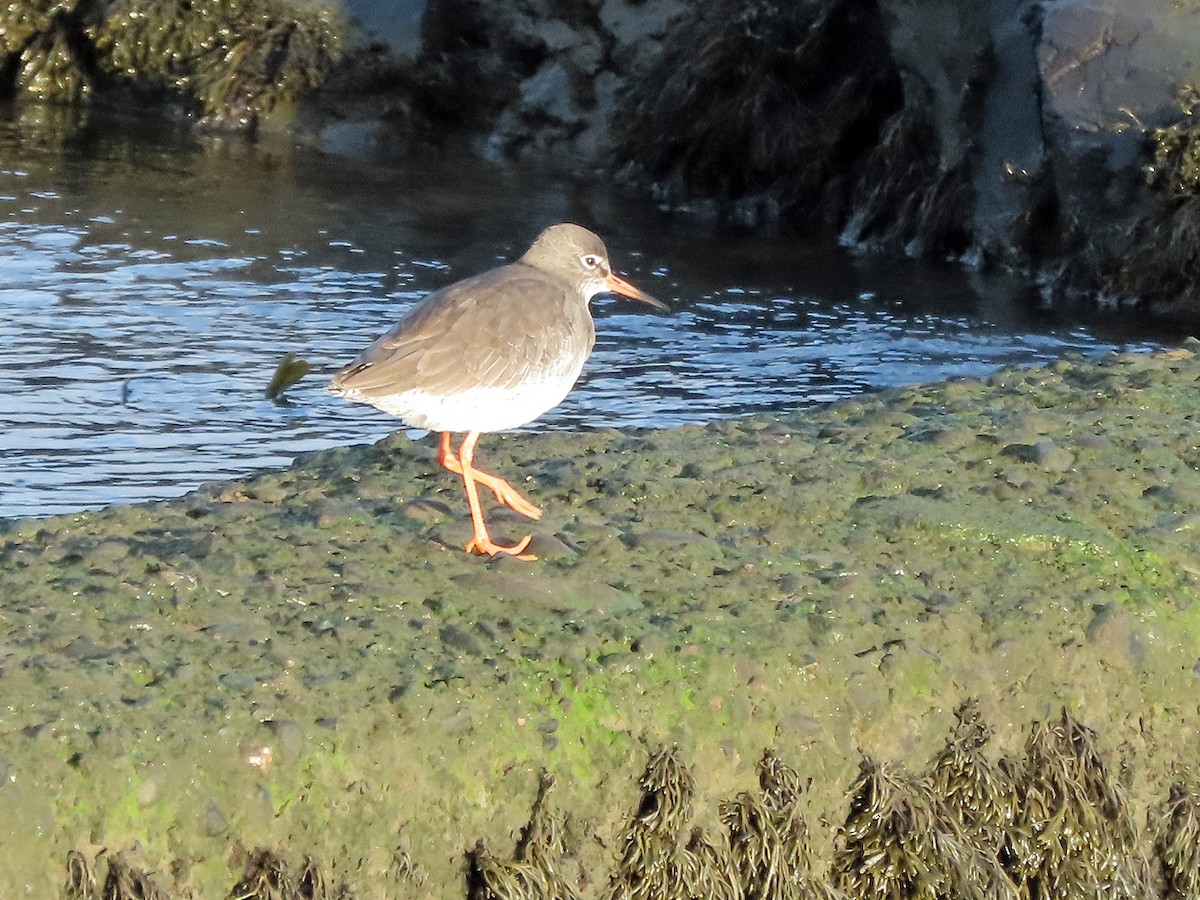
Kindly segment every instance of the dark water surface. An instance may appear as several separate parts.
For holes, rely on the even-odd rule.
[[[1029,289],[1007,278],[860,259],[834,248],[802,245],[794,237],[730,233],[686,217],[670,217],[597,181],[580,185],[528,170],[446,158],[375,166],[131,123],[90,125],[66,134],[56,127],[0,119],[0,517],[43,515],[181,494],[199,483],[287,464],[298,451],[377,439],[398,427],[394,418],[323,393],[329,375],[390,326],[403,310],[432,289],[517,256],[542,226],[565,219],[587,224],[605,236],[618,270],[673,306],[672,316],[651,315],[625,302],[597,301],[598,344],[576,391],[532,428],[673,425],[826,402],[865,391],[1047,360],[1068,352],[1155,346],[1155,338],[1113,318],[1048,316],[1029,301]],[[263,398],[264,389],[284,352],[294,351],[314,368],[281,406]]]

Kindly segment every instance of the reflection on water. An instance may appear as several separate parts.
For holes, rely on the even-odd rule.
[[[590,225],[606,237],[616,265],[641,287],[671,303],[672,316],[647,315],[630,303],[597,301],[598,346],[575,393],[533,427],[668,426],[748,413],[792,409],[879,388],[989,371],[1002,364],[1041,361],[1071,350],[1092,352],[1151,338],[1122,332],[1122,323],[1051,320],[1022,299],[1023,289],[1007,280],[854,259],[833,248],[799,246],[793,237],[732,235],[698,222],[669,217],[600,183],[572,184],[538,173],[446,158],[375,167],[216,139],[202,140],[135,123],[93,125],[70,133],[0,120],[0,516],[40,515],[180,494],[201,482],[287,464],[298,451],[377,439],[397,427],[395,419],[324,394],[326,379],[429,290],[518,255],[542,226],[565,219]],[[262,394],[284,352],[293,350],[315,370],[277,406]]]

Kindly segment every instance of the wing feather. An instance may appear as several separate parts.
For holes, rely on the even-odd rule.
[[[595,331],[586,304],[577,299],[566,285],[520,263],[460,281],[425,298],[394,327],[335,375],[331,387],[336,392],[353,394],[364,400],[414,389],[443,395],[475,387],[511,388],[562,369],[563,358],[584,359],[592,349]]]

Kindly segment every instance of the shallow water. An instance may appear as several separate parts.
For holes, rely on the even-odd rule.
[[[1154,346],[1157,338],[1112,318],[1048,316],[1031,303],[1029,289],[1007,278],[860,259],[830,246],[805,246],[790,236],[741,234],[663,212],[597,182],[581,186],[532,171],[448,158],[383,166],[324,158],[311,152],[195,136],[141,123],[95,123],[67,132],[56,124],[0,120],[0,517],[47,515],[115,503],[176,496],[203,482],[286,464],[300,451],[378,439],[398,426],[389,416],[324,394],[326,379],[429,290],[516,256],[544,224],[577,220],[605,235],[618,270],[673,306],[671,316],[648,314],[626,302],[598,301],[598,346],[575,392],[532,427],[668,426],[825,402],[884,387],[986,373],[1004,364],[1040,362],[1070,352]],[[276,404],[262,394],[281,356],[289,350],[308,361],[314,371]]]

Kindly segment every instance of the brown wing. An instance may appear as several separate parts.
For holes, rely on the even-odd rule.
[[[416,389],[445,394],[471,387],[512,387],[554,366],[566,354],[587,357],[594,343],[594,329],[585,302],[569,293],[569,288],[527,266],[516,264],[457,282],[425,298],[391,330],[335,375],[331,386],[337,392],[352,392],[365,399]]]

